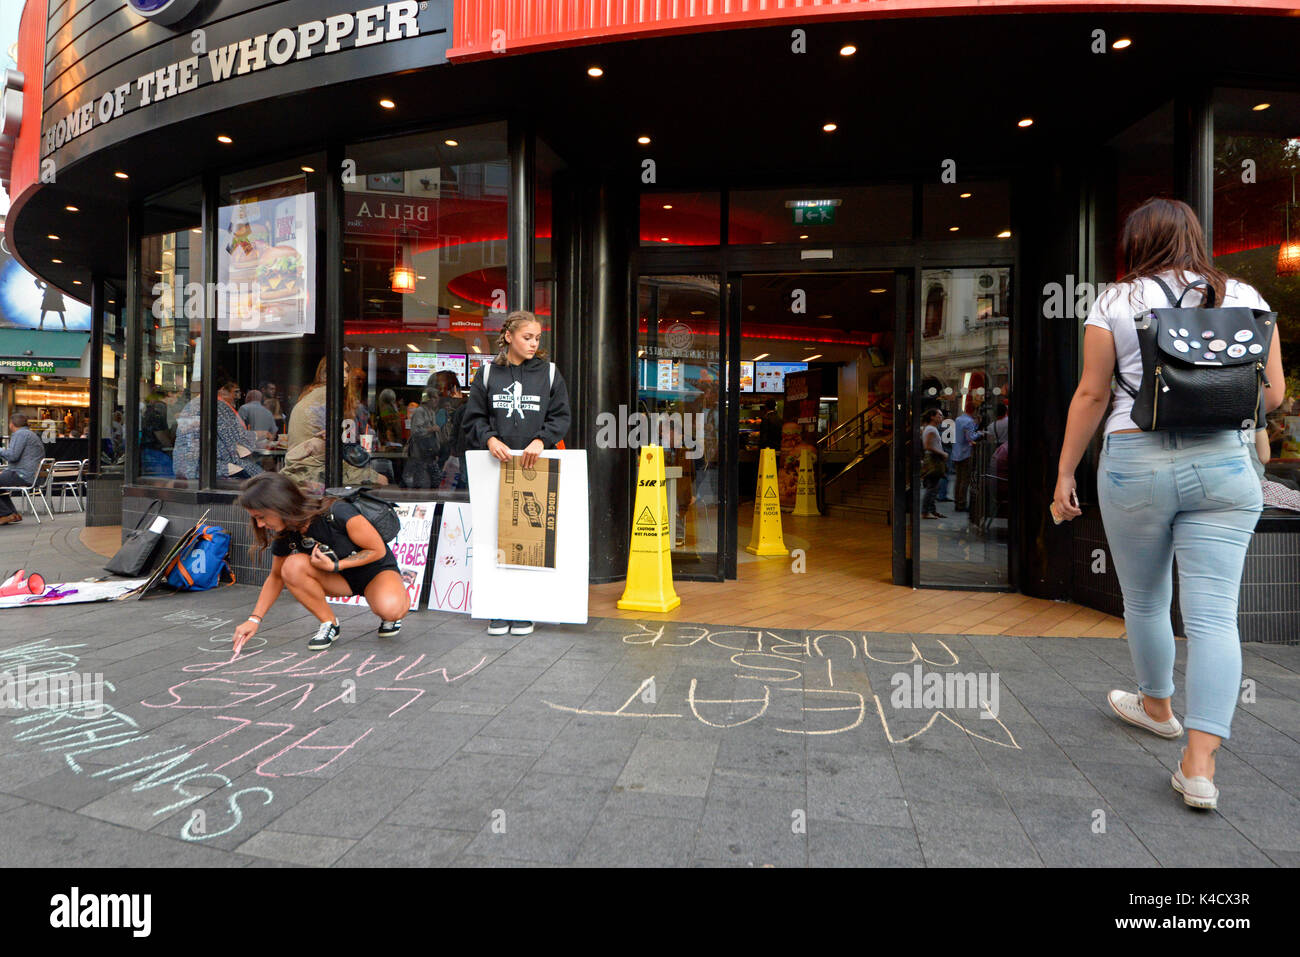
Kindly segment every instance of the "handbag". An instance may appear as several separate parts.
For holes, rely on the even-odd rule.
[[[400,519],[393,504],[374,495],[366,488],[345,487],[327,490],[326,494],[352,505],[374,526],[386,544],[393,541],[400,531]],[[335,523],[334,514],[330,512],[330,522]]]
[[[162,538],[162,534],[169,523],[167,519],[161,515],[161,500],[154,500],[147,508],[126,540],[104,568],[111,573],[129,577],[137,575],[147,567]],[[158,506],[157,513],[147,527],[141,528],[154,511],[154,506]]]
[[[942,477],[947,472],[947,461],[935,452],[926,450],[922,466],[921,475],[922,481],[936,480]]]
[[[1248,307],[1214,308],[1215,290],[1203,279],[1190,283],[1178,299],[1160,277],[1153,277],[1172,306],[1149,309],[1135,318],[1143,370],[1139,387],[1135,388],[1116,371],[1116,381],[1134,400],[1131,418],[1142,431],[1253,429],[1262,416],[1262,389],[1268,386],[1265,369],[1277,314]],[[1183,308],[1181,299],[1196,286],[1205,286],[1203,305]]]

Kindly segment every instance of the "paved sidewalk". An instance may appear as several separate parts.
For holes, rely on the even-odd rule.
[[[410,617],[399,640],[380,641],[369,612],[342,609],[343,639],[327,653],[306,650],[313,622],[285,595],[238,660],[230,660],[230,633],[255,600],[255,589],[239,586],[196,595],[162,595],[139,602],[0,610],[0,672],[58,670],[104,675],[107,717],[71,710],[0,711],[0,866],[501,865],[1271,866],[1300,864],[1300,648],[1246,644],[1244,674],[1254,682],[1254,702],[1242,704],[1218,763],[1219,812],[1192,812],[1168,784],[1181,747],[1117,722],[1104,701],[1107,689],[1132,685],[1127,646],[1118,639],[907,636],[597,620],[585,627],[545,626],[530,638],[492,638],[465,617],[424,611]],[[24,554],[94,570],[102,561],[73,542],[72,518],[53,524]],[[989,720],[976,700],[935,703],[926,696],[933,675],[966,675],[998,714]],[[898,674],[920,683],[903,701],[892,686]],[[6,568],[18,549],[0,537]]]

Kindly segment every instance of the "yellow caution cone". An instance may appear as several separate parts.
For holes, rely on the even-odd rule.
[[[816,475],[813,459],[813,451],[804,447],[800,452],[800,462],[797,475],[796,494],[796,499],[793,511],[793,516],[821,516],[817,506],[816,481]]]
[[[665,612],[679,606],[681,601],[675,592],[672,579],[667,494],[663,451],[662,447],[650,445],[641,448],[626,588],[616,607],[627,610]]]
[[[751,540],[746,550],[758,556],[784,556],[788,554],[782,534],[780,502],[777,484],[776,463],[776,452],[772,449],[763,449],[761,453],[759,474],[757,483]]]

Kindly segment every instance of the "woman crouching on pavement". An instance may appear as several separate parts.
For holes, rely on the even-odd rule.
[[[234,632],[234,653],[254,634],[284,587],[321,623],[307,647],[314,650],[328,649],[339,636],[339,624],[325,597],[364,596],[371,610],[380,618],[379,637],[396,637],[411,604],[395,558],[373,525],[354,506],[331,497],[320,497],[303,492],[295,482],[280,473],[264,473],[244,482],[237,504],[246,510],[253,522],[254,556],[271,549],[272,567],[252,613]]]

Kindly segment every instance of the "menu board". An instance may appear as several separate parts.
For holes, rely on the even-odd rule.
[[[807,363],[797,362],[760,362],[755,363],[755,372],[756,392],[761,393],[784,394],[785,390],[785,378],[787,374],[806,371],[808,367]]]
[[[657,359],[657,389],[661,391],[678,391],[681,387],[681,361],[676,359]]]
[[[217,219],[217,329],[232,333],[253,333],[239,338],[298,336],[315,332],[315,194],[302,192],[303,177],[233,192],[234,205],[219,207]]]
[[[753,393],[755,390],[754,375],[755,371],[755,362],[742,360],[740,363],[740,393]]]
[[[467,357],[462,354],[407,353],[407,386],[424,387],[430,376],[441,371],[450,371],[456,375],[459,383],[463,388],[466,384]]]
[[[494,356],[478,355],[472,355],[468,357],[468,383],[472,383],[480,368],[493,360]]]

